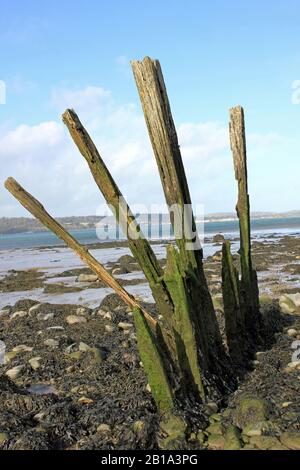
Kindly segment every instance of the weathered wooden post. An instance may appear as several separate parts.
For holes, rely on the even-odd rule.
[[[247,161],[246,142],[244,112],[242,107],[238,106],[230,109],[230,139],[236,179],[238,183],[238,200],[236,208],[239,221],[240,235],[240,254],[241,276],[240,281],[234,267],[230,251],[230,245],[226,242],[223,247],[223,294],[227,335],[228,344],[235,361],[242,362],[253,353],[255,346],[261,341],[262,321],[259,308],[259,296],[256,271],[253,269],[251,253],[250,212],[250,206],[248,190]],[[236,339],[239,336],[242,340],[239,345]]]

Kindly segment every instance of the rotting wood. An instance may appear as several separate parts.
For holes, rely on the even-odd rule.
[[[197,250],[187,250],[186,247],[193,241],[200,246],[194,216],[190,211],[189,223],[184,224],[184,211],[191,207],[191,199],[178,141],[176,130],[173,120],[170,106],[162,72],[159,61],[145,57],[143,61],[132,61],[131,63],[144,114],[149,134],[161,179],[167,204],[170,211],[171,222],[176,236],[176,232],[181,231],[180,236],[176,240],[181,253],[182,260],[186,259],[186,265],[190,262],[194,267],[196,262],[196,257],[202,258],[202,252],[201,247]]]
[[[164,413],[172,411],[174,407],[173,395],[172,390],[164,364],[161,353],[158,348],[157,341],[153,335],[144,317],[138,308],[133,310],[137,337],[137,342],[141,359],[150,384],[152,395],[161,413]]]
[[[225,325],[227,342],[231,358],[233,359],[235,363],[242,363],[244,360],[243,348],[244,346],[243,341],[245,333],[245,326],[240,303],[240,284],[238,272],[234,265],[231,249],[230,241],[224,241],[222,249],[222,291],[224,307]]]
[[[164,81],[159,61],[145,57],[143,61],[131,61],[132,67],[142,106],[151,142],[158,167],[166,201],[170,212],[170,217],[180,255],[178,263],[186,295],[189,300],[188,310],[179,305],[174,305],[176,311],[182,309],[181,315],[186,317],[185,326],[189,325],[195,332],[194,338],[197,345],[201,368],[200,375],[210,371],[216,377],[220,375],[226,359],[218,324],[203,269],[203,254],[198,237],[195,221],[191,208],[191,199],[175,127]],[[188,223],[185,223],[185,217],[188,213]],[[188,337],[187,333],[180,338],[184,344],[183,336]],[[199,381],[194,376],[195,384]],[[186,350],[191,347],[185,344]],[[179,236],[177,238],[179,220]],[[190,369],[195,370],[190,363]],[[177,289],[181,288],[178,284]]]
[[[256,272],[252,267],[251,246],[250,206],[248,190],[247,159],[244,110],[241,106],[236,106],[230,110],[230,123],[229,127],[230,133],[230,140],[233,158],[235,173],[235,177],[238,183],[238,199],[236,209],[239,220],[240,234],[240,250],[241,272],[241,280],[240,284],[241,290],[241,307],[244,313],[245,323],[247,332],[250,336],[253,344],[259,343],[260,339],[262,324],[261,316],[259,310],[259,295]]]

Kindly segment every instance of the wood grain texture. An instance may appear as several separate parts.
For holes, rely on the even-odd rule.
[[[191,213],[190,224],[184,224],[183,212],[189,205],[191,209],[191,199],[179,145],[177,134],[172,115],[164,80],[159,61],[145,57],[143,61],[132,61],[131,63],[146,122],[151,142],[158,167],[165,196],[169,208],[171,221],[176,236],[176,220],[182,222],[179,228],[182,233],[182,238],[177,238],[176,241],[181,253],[182,260],[186,259],[186,264],[191,263],[195,267],[202,258],[202,250],[201,250],[193,214]],[[186,250],[186,245],[192,240],[196,240],[199,247],[199,250]]]
[[[251,288],[252,266],[251,258],[250,225],[250,207],[248,191],[247,164],[244,112],[242,106],[238,106],[230,109],[230,140],[232,152],[236,179],[238,183],[238,200],[236,208],[240,224],[240,244],[242,277],[245,283]]]
[[[240,302],[244,313],[245,325],[245,330],[252,341],[253,346],[259,343],[261,337],[262,321],[259,309],[259,293],[258,289],[257,276],[252,264],[251,247],[250,201],[249,203],[248,185],[247,162],[244,110],[240,105],[230,110],[230,123],[229,127],[230,133],[230,140],[233,158],[236,179],[238,183],[238,199],[236,207],[237,213],[239,219],[240,237],[240,253],[241,271],[240,294]]]

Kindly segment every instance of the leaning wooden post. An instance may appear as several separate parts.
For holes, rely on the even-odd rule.
[[[175,256],[173,248],[169,250],[167,265],[172,266],[174,270],[167,269],[164,278],[170,293],[177,313],[174,318],[174,328],[180,345],[185,347],[185,353],[196,384],[200,394],[204,393],[198,376],[213,373],[215,377],[224,372],[223,366],[226,361],[221,338],[210,294],[204,274],[202,262],[203,253],[198,240],[195,221],[191,209],[191,200],[174,123],[163,77],[159,62],[146,57],[142,62],[132,61],[132,67],[140,98],[150,138],[157,163],[172,223],[176,237],[178,220],[181,220],[181,236],[175,239],[179,249],[180,256]],[[190,214],[189,223],[184,225],[184,216],[187,209]],[[177,295],[184,290],[184,296]],[[182,362],[182,369],[187,366]],[[195,246],[190,247],[193,241]]]
[[[74,142],[77,146],[80,152],[87,162],[96,183],[114,214],[119,225],[127,236],[129,245],[134,257],[136,258],[148,281],[150,286],[159,311],[164,318],[165,326],[168,330],[170,343],[173,359],[176,360],[176,356],[172,328],[173,304],[163,278],[163,272],[157,259],[149,243],[145,238],[135,218],[113,178],[105,164],[99,152],[90,136],[80,121],[74,110],[67,109],[62,117],[63,121],[66,125]]]
[[[250,206],[248,190],[247,163],[246,141],[245,128],[244,111],[241,105],[230,109],[230,139],[233,156],[235,175],[238,185],[238,200],[236,208],[239,220],[240,232],[240,249],[241,271],[241,282],[242,296],[244,304],[246,328],[252,337],[253,341],[259,341],[261,320],[259,310],[259,304],[257,280],[256,272],[253,270],[251,254],[250,212]]]
[[[78,243],[76,239],[65,230],[55,219],[50,216],[41,203],[25,190],[17,181],[10,177],[6,180],[5,185],[6,189],[33,215],[45,226],[61,239],[90,267],[107,286],[113,288],[126,304],[132,308],[137,308],[142,311],[145,317],[153,329],[155,329],[157,323],[155,319],[144,309],[140,305],[133,296],[131,296],[107,270],[103,267],[101,263],[92,256],[85,247]]]

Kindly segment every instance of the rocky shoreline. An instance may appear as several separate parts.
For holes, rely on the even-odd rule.
[[[0,449],[157,449],[166,433],[171,433],[176,423],[161,424],[137,350],[132,313],[114,294],[108,294],[94,309],[78,304],[45,303],[30,299],[32,289],[52,286],[54,297],[57,289],[98,290],[98,280],[81,276],[93,276],[85,267],[45,274],[42,269],[8,273],[0,279],[0,290],[8,294],[27,291],[25,298],[0,310],[0,337],[6,344],[5,364],[0,367]],[[237,390],[222,400],[215,400],[204,406],[195,407],[191,413],[187,439],[189,449],[205,449],[300,450],[300,355],[295,345],[300,339],[300,290],[300,239],[296,237],[284,237],[274,242],[270,238],[253,243],[254,261],[259,272],[262,310],[264,318],[270,329],[270,341],[264,351],[258,351],[251,368],[240,382]],[[215,253],[205,260],[205,269],[222,330],[222,305],[220,297],[220,240],[215,239]],[[133,286],[145,281],[139,274],[138,266],[130,256],[124,255],[106,264],[114,275],[124,276],[123,282],[131,282]],[[147,308],[155,315],[155,306],[147,303]],[[71,277],[75,283],[67,284]],[[49,282],[51,275],[54,283]]]

